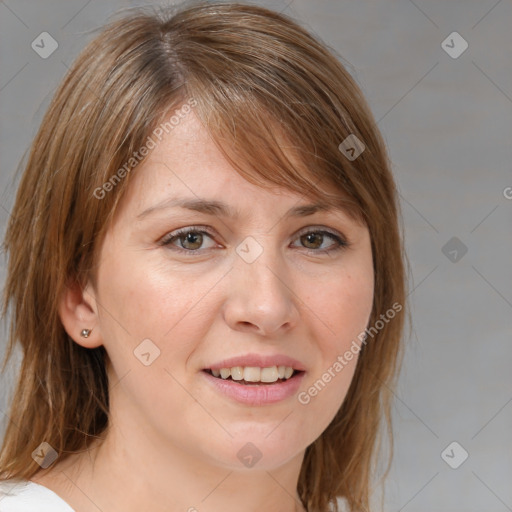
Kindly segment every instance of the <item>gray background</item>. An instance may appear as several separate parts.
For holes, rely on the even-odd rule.
[[[431,511],[512,512],[512,374],[510,370],[512,322],[511,220],[512,198],[512,113],[512,2],[503,0],[441,1],[411,0],[319,1],[295,0],[256,2],[294,16],[341,55],[366,95],[387,143],[401,195],[406,244],[410,263],[409,297],[413,323],[394,406],[395,454],[391,474],[386,486],[385,511]],[[146,4],[142,2],[67,0],[9,0],[0,2],[1,71],[0,84],[1,173],[0,224],[3,234],[13,201],[16,167],[36,132],[53,91],[77,53],[92,36],[88,32],[105,22],[109,14],[123,7]],[[58,50],[44,60],[30,46],[43,30],[49,32],[58,42]],[[450,57],[441,44],[455,30],[469,43],[468,49],[457,58]],[[15,366],[11,366],[1,380],[0,415],[3,424]],[[440,455],[453,440],[460,444],[444,456],[455,466],[465,449],[470,457],[456,469],[452,469]],[[453,237],[460,239],[459,248],[446,243]],[[2,350],[6,339],[4,326],[1,342]],[[460,44],[447,40],[457,50]],[[463,245],[468,251],[461,258]]]

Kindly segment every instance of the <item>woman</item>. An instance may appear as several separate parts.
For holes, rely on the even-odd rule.
[[[0,459],[0,511],[18,511],[23,503],[44,503],[54,511],[191,511],[236,510],[315,511],[338,510],[338,499],[351,510],[368,510],[382,417],[389,423],[390,394],[398,365],[404,309],[404,276],[395,187],[381,136],[358,86],[328,49],[289,18],[260,7],[227,3],[194,3],[171,13],[136,12],[106,27],[83,51],[58,89],[35,140],[18,192],[5,240],[9,261],[3,312],[11,311],[10,349],[20,342],[24,357]]]

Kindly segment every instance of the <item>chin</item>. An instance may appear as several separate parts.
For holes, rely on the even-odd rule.
[[[294,439],[298,429],[293,429],[288,432],[284,431],[279,435],[274,436],[273,430],[268,428],[263,432],[257,433],[252,429],[246,432],[240,431],[227,443],[214,448],[210,444],[207,456],[213,459],[213,463],[232,471],[244,471],[248,470],[257,471],[270,471],[275,470],[297,457],[302,457],[308,444],[301,439]]]

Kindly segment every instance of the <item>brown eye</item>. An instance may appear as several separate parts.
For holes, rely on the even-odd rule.
[[[168,247],[174,250],[192,254],[203,252],[203,250],[211,249],[215,247],[215,243],[212,235],[208,232],[202,229],[196,228],[185,228],[169,234],[160,241],[161,245]]]
[[[312,232],[301,236],[301,243],[306,247],[312,249],[317,249],[322,246],[323,240],[323,234],[314,232]]]
[[[181,242],[181,246],[185,249],[191,250],[195,250],[200,248],[203,242],[203,235],[198,232],[190,232],[186,234],[179,237],[179,239]]]
[[[340,235],[324,230],[311,230],[300,234],[299,234],[294,246],[298,248],[302,247],[313,254],[318,254],[328,253],[348,247],[349,243]]]

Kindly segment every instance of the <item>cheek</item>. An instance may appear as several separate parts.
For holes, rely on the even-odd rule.
[[[210,292],[225,272],[220,270],[206,274],[196,275],[192,265],[174,269],[172,264],[164,265],[154,252],[120,252],[123,256],[122,260],[105,260],[100,268],[99,279],[101,286],[98,291],[101,326],[106,348],[115,366],[117,360],[119,373],[127,366],[138,364],[133,353],[143,340],[150,339],[161,352],[154,364],[163,367],[176,366],[177,361],[183,362],[199,339],[206,336],[214,310],[209,300]],[[174,343],[177,338],[180,342]]]
[[[117,401],[117,409],[131,410],[134,406],[155,424],[166,423],[179,411],[186,411],[190,406],[190,397],[184,389],[188,358],[200,341],[206,337],[211,324],[210,318],[214,313],[208,292],[223,274],[204,276],[198,280],[191,271],[185,272],[152,263],[150,256],[124,254],[123,260],[102,265],[98,280],[102,285],[98,291],[101,325],[105,346],[113,369],[112,382],[120,382],[119,392],[112,397]],[[179,431],[179,425],[173,423],[172,429]],[[199,410],[195,413],[202,418],[203,411]]]
[[[321,433],[333,419],[343,402],[353,378],[364,334],[372,311],[374,290],[373,273],[370,259],[364,264],[338,274],[336,278],[324,283],[323,293],[308,294],[308,305],[311,309],[311,318],[316,317],[317,330],[314,339],[316,343],[315,348],[319,356],[317,362],[302,386],[296,398],[303,409],[304,426],[313,438]]]
[[[324,353],[329,353],[331,357],[346,350],[346,345],[350,346],[351,341],[363,332],[366,328],[372,311],[374,291],[373,274],[372,268],[366,265],[353,271],[340,272],[337,276],[325,281],[318,293],[308,293],[306,303],[311,310],[311,314],[317,317],[319,324],[324,326],[325,335],[319,342]]]

